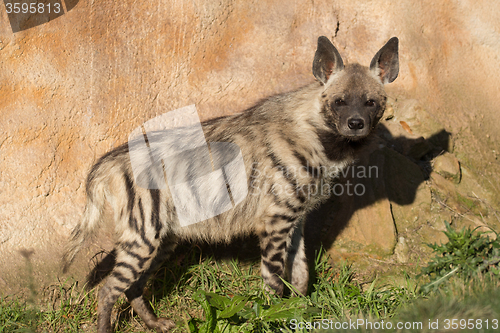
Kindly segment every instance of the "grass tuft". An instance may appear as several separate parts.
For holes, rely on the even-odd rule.
[[[427,245],[432,248],[437,254],[428,264],[428,266],[423,268],[421,276],[426,276],[431,280],[422,286],[422,292],[428,292],[439,287],[439,285],[454,275],[467,280],[477,276],[479,274],[484,274],[491,273],[499,278],[500,274],[500,244],[498,236],[494,239],[486,236],[487,233],[474,230],[468,228],[457,231],[451,228],[452,227],[445,221],[446,229],[444,232],[450,241],[442,245],[434,244]]]

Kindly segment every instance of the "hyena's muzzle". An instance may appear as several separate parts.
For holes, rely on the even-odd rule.
[[[336,104],[345,104],[338,108],[339,109],[339,123],[337,129],[341,135],[354,141],[364,138],[369,135],[372,130],[379,119],[377,116],[377,103],[372,100],[364,101],[359,99],[355,99],[348,104],[345,102],[336,102]]]

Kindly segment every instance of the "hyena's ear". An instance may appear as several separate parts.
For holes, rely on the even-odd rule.
[[[343,69],[344,65],[341,57],[339,53],[327,37],[321,35],[318,39],[318,44],[313,63],[313,74],[322,84],[326,84],[331,74],[339,71]]]
[[[394,81],[397,78],[399,70],[398,47],[399,42],[397,37],[393,37],[378,51],[372,60],[370,64],[370,70],[380,77],[383,84],[390,83]]]

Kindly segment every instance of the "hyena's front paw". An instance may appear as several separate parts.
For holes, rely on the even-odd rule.
[[[157,319],[155,324],[154,325],[154,330],[158,333],[166,333],[170,332],[170,330],[176,327],[175,323],[171,320],[161,317]]]
[[[274,276],[273,279],[264,279],[264,287],[266,291],[270,294],[275,296],[282,297],[283,295],[284,288],[284,284],[282,280],[277,276]]]

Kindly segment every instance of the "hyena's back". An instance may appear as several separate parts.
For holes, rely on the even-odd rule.
[[[130,161],[130,153],[128,144],[123,145],[106,154],[93,166],[86,183],[87,201],[84,213],[80,222],[73,231],[70,249],[63,258],[66,270],[84,241],[91,236],[102,220],[106,203],[110,203],[114,216],[117,245],[138,240],[147,244],[152,239],[163,239],[167,237],[190,240],[204,240],[214,242],[227,242],[238,236],[264,231],[265,227],[259,217],[271,214],[290,214],[290,210],[306,211],[303,198],[297,198],[273,195],[270,189],[273,185],[281,190],[288,189],[288,195],[296,189],[299,184],[292,188],[289,180],[275,167],[283,165],[283,169],[300,170],[306,158],[314,163],[318,156],[312,156],[323,149],[317,135],[311,125],[298,126],[293,114],[287,114],[283,102],[294,103],[296,108],[304,101],[310,101],[309,95],[320,87],[316,82],[302,91],[296,92],[296,100],[280,100],[281,96],[277,96],[239,115],[220,118],[204,123],[203,128],[208,142],[225,142],[237,144],[242,151],[247,179],[248,193],[244,200],[233,209],[208,220],[183,227],[179,224],[169,189],[149,189],[137,185]],[[268,108],[279,106],[277,112],[269,114]],[[182,165],[177,167],[181,172],[187,170]],[[306,177],[305,181],[315,180],[315,177]],[[161,140],[161,131],[154,134]],[[308,131],[302,128],[311,127]],[[306,144],[303,148],[300,143]]]

